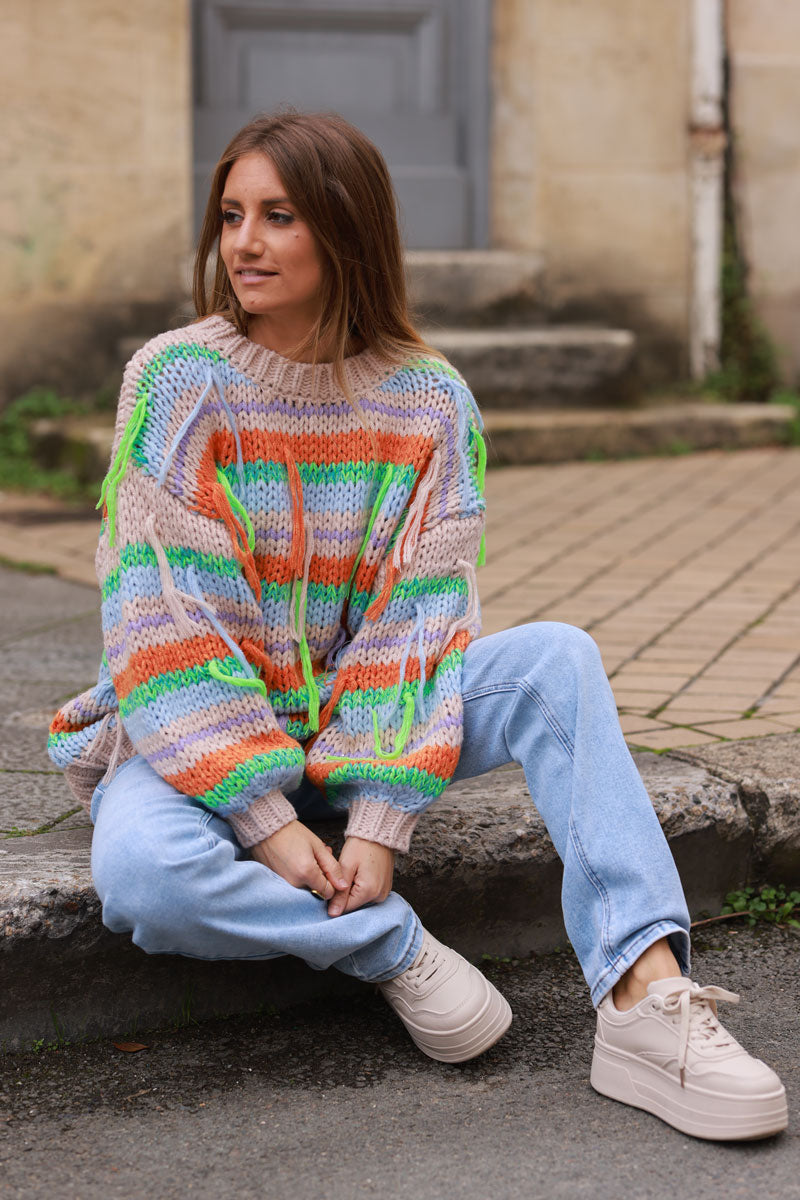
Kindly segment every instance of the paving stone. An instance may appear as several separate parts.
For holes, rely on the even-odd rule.
[[[33,771],[15,770],[2,770],[0,774],[0,839],[12,830],[29,832],[56,821],[78,805],[68,787],[61,772],[46,774]],[[88,820],[81,809],[79,822],[70,822],[71,826],[85,824]]]
[[[646,733],[635,739],[629,739],[638,745],[658,750],[671,749],[713,742],[720,740],[710,734],[694,731],[693,729],[676,728],[662,732]]]
[[[783,732],[785,728],[777,722],[769,720],[761,720],[755,717],[747,720],[729,722],[721,721],[711,724],[703,724],[701,727],[704,731],[727,738],[758,737]]]

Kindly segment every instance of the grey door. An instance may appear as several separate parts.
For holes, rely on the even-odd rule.
[[[277,4],[268,0],[193,0],[195,205],[198,218],[204,206],[212,167],[231,135],[256,113],[288,105],[303,111],[336,110],[366,132],[380,147],[388,162],[398,195],[407,245],[419,249],[481,247],[488,243],[488,71],[490,0],[294,0]]]

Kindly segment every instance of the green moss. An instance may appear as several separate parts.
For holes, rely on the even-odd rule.
[[[76,473],[64,468],[48,469],[37,462],[31,429],[35,421],[44,418],[62,418],[96,411],[100,401],[76,401],[59,395],[51,389],[37,388],[14,400],[0,414],[0,489],[46,492],[60,499],[75,501],[95,501],[99,490],[97,485],[81,480]]]

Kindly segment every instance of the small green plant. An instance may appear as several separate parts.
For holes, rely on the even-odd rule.
[[[788,891],[782,883],[777,885],[765,885],[758,889],[751,886],[732,891],[726,896],[722,911],[722,916],[741,916],[746,918],[746,923],[751,927],[762,921],[779,926],[800,929],[800,891],[794,890]]]
[[[96,410],[98,404],[87,401],[78,401],[60,396],[51,389],[37,388],[12,401],[0,414],[0,488],[23,491],[37,490],[49,493],[61,499],[83,501],[95,500],[99,489],[97,485],[80,480],[70,470],[43,467],[36,459],[32,426],[35,421],[44,418],[62,418],[89,413]]]

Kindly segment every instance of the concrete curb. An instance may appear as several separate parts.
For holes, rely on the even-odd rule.
[[[316,973],[291,960],[210,963],[173,956],[145,956],[124,937],[104,930],[90,875],[90,829],[81,827],[0,841],[0,952],[3,964],[0,998],[0,1046],[10,1051],[35,1041],[132,1032],[159,1023],[277,1007],[348,991],[362,986],[333,972]],[[399,861],[396,884],[435,933],[475,959],[484,953],[503,956],[545,951],[565,942],[560,913],[560,864],[539,817],[531,805],[520,767],[509,767],[452,787],[421,821],[411,853]],[[800,777],[799,736],[791,734],[715,747],[702,753],[638,754],[637,762],[677,862],[693,914],[717,910],[725,892],[745,881],[753,871],[796,880],[800,869]]]

